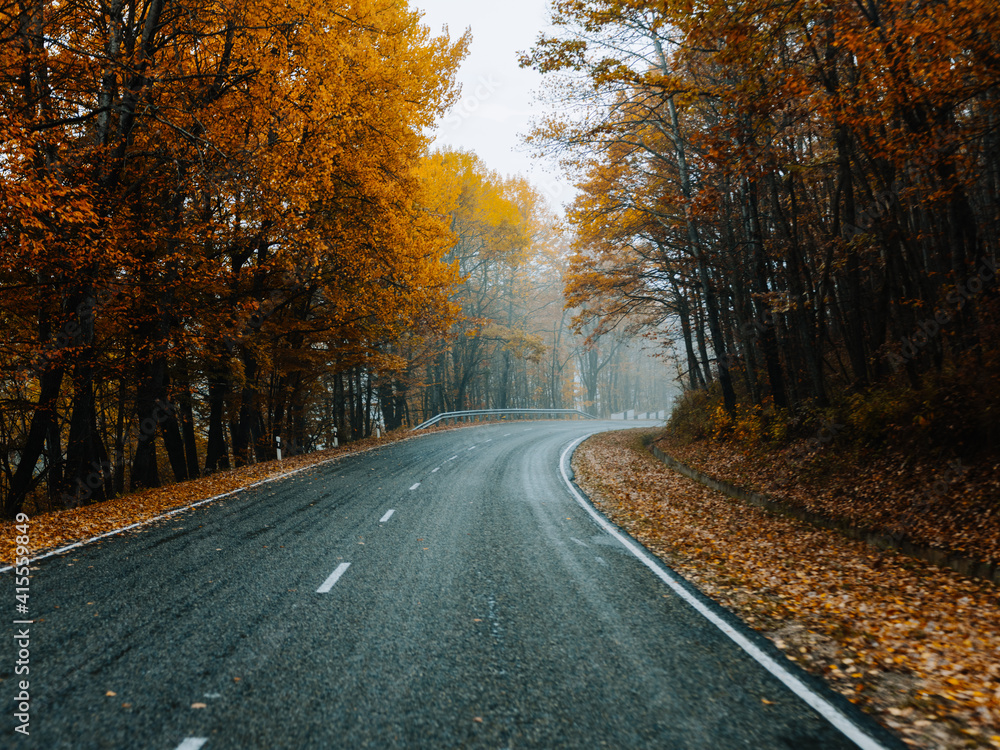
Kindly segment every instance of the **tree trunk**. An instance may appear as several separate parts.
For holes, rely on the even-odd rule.
[[[91,290],[86,289],[76,301],[78,333],[73,336],[74,344],[79,348],[73,371],[74,392],[67,449],[66,469],[64,483],[70,504],[75,505],[90,501],[99,502],[110,496],[109,487],[112,477],[111,468],[101,434],[98,429],[94,385],[93,356],[95,299]]]
[[[40,377],[40,389],[38,401],[33,412],[26,442],[10,484],[10,490],[3,504],[3,514],[5,518],[12,519],[21,511],[25,500],[33,485],[34,471],[41,456],[48,431],[57,418],[57,402],[64,373],[63,366],[47,363]]]
[[[226,442],[224,414],[225,406],[225,398],[229,390],[229,382],[223,375],[209,376],[209,431],[206,452],[205,472],[209,474],[219,470],[228,470],[230,466],[228,447]]]

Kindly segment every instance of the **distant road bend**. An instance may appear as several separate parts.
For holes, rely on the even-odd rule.
[[[785,660],[774,648],[685,585],[588,506],[565,476],[572,446],[594,431],[623,428],[622,422],[571,421],[492,424],[430,434],[324,465],[185,512],[149,526],[34,563],[32,580],[31,735],[13,733],[15,682],[9,648],[0,666],[5,716],[0,745],[11,748],[152,748],[194,750],[265,748],[901,748],[896,739]],[[0,575],[6,603],[14,601],[13,575]]]

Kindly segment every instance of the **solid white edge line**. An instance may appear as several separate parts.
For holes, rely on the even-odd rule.
[[[571,442],[564,450],[559,460],[559,470],[567,487],[580,506],[603,528],[620,542],[680,597],[733,641],[763,667],[844,735],[864,750],[887,750],[887,748],[866,733],[836,707],[809,687],[785,667],[763,651],[744,635],[735,629],[692,594],[675,578],[673,573],[669,573],[644,550],[624,535],[589,503],[573,485],[566,470],[568,456],[580,443],[592,435],[586,435]]]
[[[318,589],[316,593],[327,593],[350,566],[350,562],[343,562],[330,575]]]
[[[394,513],[394,509],[390,509],[383,515],[379,522],[383,523],[387,522]]]
[[[208,738],[187,737],[177,746],[176,750],[198,750],[208,742]]]
[[[337,456],[284,473],[263,479],[245,486],[183,506],[171,510],[158,516],[76,542],[29,559],[28,564],[53,556],[61,554],[73,549],[93,542],[103,538],[119,534],[131,529],[143,526],[168,517],[180,512],[254,488],[261,485],[289,477],[301,472],[352,456],[357,455],[375,450],[383,446],[373,446],[355,452]],[[13,565],[0,568],[0,574],[12,569]]]
[[[420,482],[417,482],[410,487],[409,490],[412,491],[416,489],[420,486]]]

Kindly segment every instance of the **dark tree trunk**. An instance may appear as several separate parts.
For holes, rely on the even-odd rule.
[[[99,502],[108,499],[112,476],[111,468],[101,434],[98,429],[94,384],[94,319],[93,312],[95,301],[92,291],[86,290],[75,300],[77,313],[77,331],[73,337],[74,344],[80,348],[73,370],[74,392],[67,449],[66,469],[64,480],[70,504],[77,505],[90,501]]]
[[[760,221],[756,186],[748,179],[744,183],[744,204],[746,231],[752,248],[753,278],[756,295],[756,312],[758,321],[771,321],[764,328],[761,338],[761,348],[764,356],[771,396],[775,405],[780,408],[787,407],[784,380],[779,357],[776,318],[768,301],[768,295],[770,291],[769,276]]]
[[[133,460],[130,479],[130,487],[132,491],[146,487],[156,487],[160,485],[155,439],[158,425],[163,419],[162,406],[164,393],[165,365],[162,359],[157,358],[141,367],[136,403],[136,411],[139,424],[139,437]]]
[[[253,458],[251,449],[258,432],[259,410],[258,395],[256,385],[258,370],[258,363],[256,357],[247,350],[243,350],[243,356],[245,384],[241,394],[239,417],[233,435],[233,450],[236,466],[241,467],[250,464]]]
[[[184,448],[186,463],[188,470],[189,478],[196,478],[199,474],[199,463],[195,433],[193,407],[190,388],[185,372],[185,380],[182,384],[182,390],[178,395],[178,412]]]
[[[205,472],[210,474],[218,470],[228,470],[230,466],[228,448],[225,435],[225,423],[224,419],[225,403],[225,398],[229,390],[229,383],[223,375],[216,375],[209,378],[209,430],[206,454]]]
[[[51,426],[57,419],[57,403],[64,372],[62,366],[47,363],[40,379],[40,391],[37,405],[34,410],[26,441],[19,460],[18,466],[11,480],[10,490],[3,504],[3,513],[5,518],[12,519],[21,511],[25,500],[33,485],[34,470],[42,453],[46,438]]]

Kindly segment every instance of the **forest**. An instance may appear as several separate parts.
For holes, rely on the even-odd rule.
[[[569,303],[584,309],[592,331],[613,330],[625,321],[649,331],[670,331],[682,359],[689,415],[710,433],[769,438],[812,431],[827,418],[869,437],[893,425],[923,444],[968,452],[999,447],[1000,355],[997,283],[997,244],[1000,233],[1000,6],[988,0],[800,0],[778,3],[767,0],[640,3],[615,0],[554,2],[554,33],[541,36],[520,62],[547,75],[560,113],[539,123],[531,138],[540,151],[559,156],[582,190],[568,216],[576,234],[568,287]]]
[[[287,457],[417,423],[441,411],[471,408],[575,405],[600,411],[663,408],[640,347],[619,336],[586,348],[564,306],[562,278],[568,246],[557,216],[526,179],[497,174],[470,152],[429,149],[430,131],[460,94],[455,75],[471,37],[434,36],[406,3],[195,0],[6,0],[0,7],[0,319],[0,495],[6,518],[22,509],[57,510],[275,458],[279,444]]]
[[[430,147],[432,128],[461,94],[455,78],[471,37],[434,36],[406,4],[115,0],[109,4],[17,0],[0,7],[0,319],[0,497],[7,517],[26,505],[55,510],[273,458],[321,449],[466,408],[583,407],[598,415],[668,407],[667,379],[677,375],[689,391],[679,411],[713,433],[778,438],[833,421],[865,434],[897,427],[912,438],[966,453],[996,448],[1000,383],[997,274],[1000,176],[1000,11],[991,2],[675,3],[555,2],[554,29],[520,60],[548,76],[559,114],[539,123],[529,142],[560,159],[580,191],[563,218],[524,177],[500,175],[471,152]],[[663,359],[649,360],[646,338]]]

